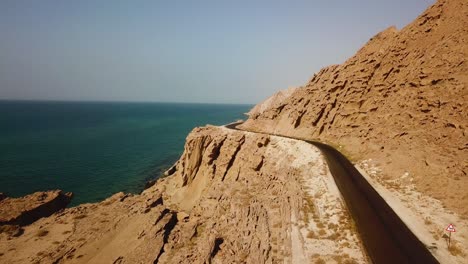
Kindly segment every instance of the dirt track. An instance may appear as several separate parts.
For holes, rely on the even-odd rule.
[[[359,233],[367,252],[373,263],[387,263],[391,264],[398,263],[439,263],[426,247],[410,230],[386,202],[365,179],[348,159],[338,151],[332,147],[323,143],[303,140],[318,147],[322,152],[326,159],[330,170],[350,212],[356,224]],[[226,126],[227,128],[239,130],[235,127],[240,123],[235,123]]]

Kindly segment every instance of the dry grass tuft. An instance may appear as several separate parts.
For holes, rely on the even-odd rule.
[[[307,235],[306,237],[310,239],[316,238],[315,237],[315,233],[314,232],[310,230]]]
[[[340,236],[341,237],[340,233],[336,232],[332,234],[327,237],[327,239],[335,241],[339,240]]]
[[[50,232],[44,229],[40,229],[36,234],[37,237],[43,237],[45,236]]]
[[[317,225],[317,227],[321,229],[325,227],[325,226],[322,222],[318,222]]]
[[[326,264],[325,260],[323,260],[323,259],[319,257],[319,259],[318,257],[315,261],[315,264]]]
[[[322,236],[326,235],[326,231],[324,229],[320,229],[318,233],[321,237]]]
[[[457,243],[452,243],[448,249],[451,255],[452,254],[454,256],[465,256],[465,254],[462,250],[458,245]]]
[[[311,196],[307,193],[305,193],[304,196],[304,201],[306,202],[303,202],[302,209],[304,218],[304,222],[308,224],[310,223],[309,214],[311,214],[315,216],[316,212],[315,206]]]
[[[424,220],[424,224],[427,225],[431,225],[432,223],[432,221],[428,218],[430,217],[426,217]]]
[[[85,214],[79,214],[81,215],[74,216],[73,219],[82,219],[88,216]]]

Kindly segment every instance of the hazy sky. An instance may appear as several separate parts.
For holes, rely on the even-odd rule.
[[[434,1],[430,0],[375,0],[243,1],[121,1],[111,0],[47,1],[0,0],[0,99],[97,100],[238,103],[256,103],[278,90],[304,84],[317,70],[330,64],[341,63],[356,52],[372,36],[391,25],[396,25],[399,29],[413,20]]]

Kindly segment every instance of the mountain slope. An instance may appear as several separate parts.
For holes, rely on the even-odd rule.
[[[468,218],[468,162],[468,118],[467,114],[468,88],[468,2],[463,0],[442,0],[430,7],[414,21],[400,31],[391,27],[376,35],[352,57],[342,64],[326,67],[312,77],[306,85],[297,89],[289,96],[269,103],[269,107],[255,107],[263,110],[251,113],[243,128],[248,130],[278,133],[310,139],[318,139],[339,146],[355,161],[369,159],[382,170],[381,178],[393,180],[408,174],[419,190],[443,201],[448,208]]]

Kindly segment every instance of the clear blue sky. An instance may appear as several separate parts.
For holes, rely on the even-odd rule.
[[[263,1],[122,1],[112,0],[48,1],[1,0],[0,5],[0,99],[95,100],[194,102],[225,103],[256,103],[278,90],[304,84],[317,70],[330,64],[341,63],[356,52],[372,36],[391,25],[401,28],[414,19],[434,1],[430,0],[381,0]]]

